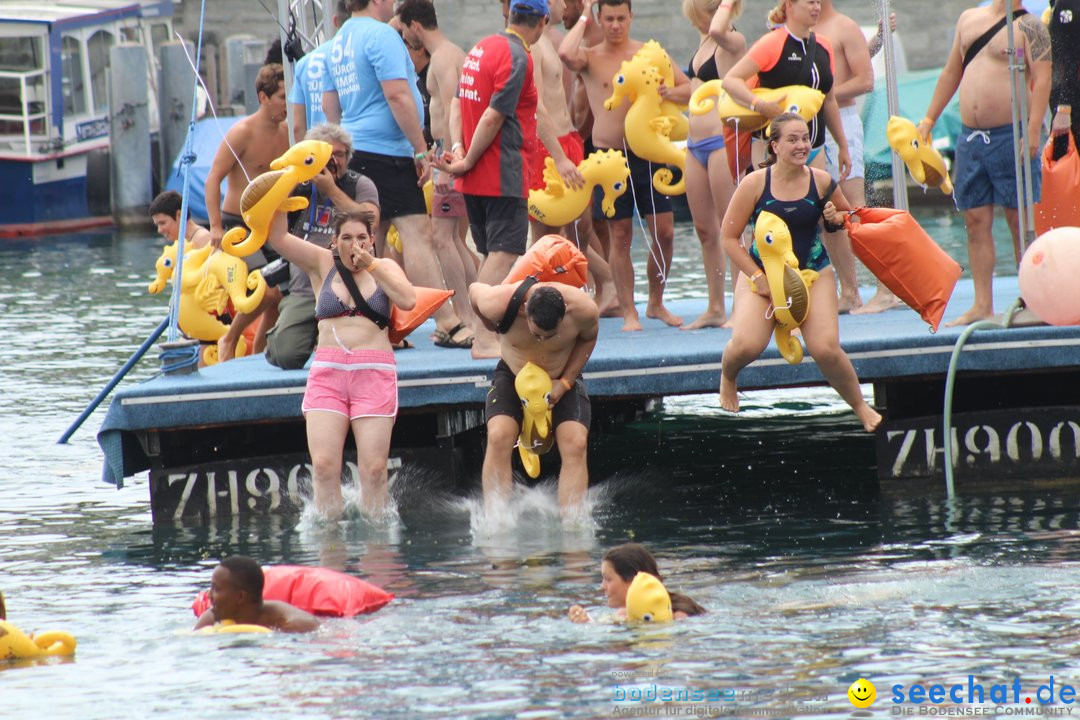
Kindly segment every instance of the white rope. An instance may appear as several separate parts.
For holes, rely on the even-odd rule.
[[[221,130],[220,119],[216,111],[210,91],[201,77],[193,59],[187,49],[187,44],[179,33],[174,33],[181,42],[181,46],[198,83],[203,89],[206,94],[207,104],[213,116],[222,139],[233,155],[246,178],[249,184],[251,182],[251,178],[248,174],[235,150],[228,141],[225,132]]]
[[[666,285],[667,279],[664,266],[662,250],[659,246],[655,202],[655,190],[653,186],[652,161],[645,161],[648,163],[650,198],[652,204],[653,232],[651,236],[638,209],[636,191],[631,172],[631,176],[628,180],[630,187],[634,206],[633,210],[646,241],[650,256],[656,263],[658,267],[658,276],[662,285]],[[623,148],[626,158],[627,167],[630,169],[629,151],[624,137]],[[659,251],[659,258],[656,256]]]

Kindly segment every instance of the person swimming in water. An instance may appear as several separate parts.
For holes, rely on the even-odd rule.
[[[316,630],[320,624],[318,619],[305,611],[284,602],[263,599],[264,577],[262,569],[256,561],[247,556],[232,556],[221,561],[212,574],[209,598],[212,604],[198,619],[193,629],[198,630],[227,620],[239,624],[259,625],[275,630],[298,633]]]
[[[610,549],[604,554],[601,564],[601,588],[607,599],[608,606],[616,609],[613,619],[620,622],[626,620],[626,597],[630,584],[639,572],[647,573],[664,582],[653,554],[642,545],[635,543],[627,543]],[[681,593],[669,591],[673,615],[676,620],[706,613],[705,609],[690,597]],[[583,606],[575,604],[569,608],[568,615],[571,621],[577,623],[585,623],[593,621]]]

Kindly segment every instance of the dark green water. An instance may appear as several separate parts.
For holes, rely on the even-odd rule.
[[[439,478],[406,473],[400,524],[377,529],[356,521],[327,529],[291,516],[224,522],[206,527],[152,526],[145,478],[134,478],[121,492],[100,482],[101,457],[94,438],[101,411],[64,447],[54,441],[164,314],[164,300],[145,294],[159,245],[152,239],[104,234],[7,245],[0,252],[0,348],[4,469],[0,485],[0,580],[11,621],[26,630],[65,629],[80,640],[75,661],[0,668],[0,717],[25,718],[588,718],[638,714],[804,717],[852,714],[846,688],[861,676],[878,686],[872,718],[891,714],[891,685],[1011,682],[1016,676],[1031,693],[1053,675],[1057,684],[1080,682],[1077,636],[1080,523],[1075,493],[966,496],[949,505],[939,498],[878,489],[872,446],[833,393],[820,389],[750,394],[738,419],[720,414],[712,397],[674,398],[617,434],[605,435],[591,453],[591,526],[562,527],[550,485],[519,492],[511,526],[496,530],[473,522],[474,499],[447,495]],[[396,593],[395,603],[359,620],[331,620],[313,637],[192,637],[190,603],[220,556],[240,552],[270,563],[322,564],[355,573]],[[711,612],[664,628],[569,624],[564,615],[572,602],[603,616],[598,560],[605,549],[632,538],[655,550],[668,586],[690,594]],[[700,296],[697,241],[680,226],[672,296]],[[925,217],[926,227],[962,258],[962,232],[955,218]],[[671,705],[625,699],[664,690],[700,699]],[[155,371],[149,364],[136,369],[132,382]]]

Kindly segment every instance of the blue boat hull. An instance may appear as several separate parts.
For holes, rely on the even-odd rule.
[[[0,217],[0,237],[9,237],[69,231],[112,224],[109,213],[107,153],[99,151],[33,161],[0,159],[0,187],[5,188],[4,210]]]

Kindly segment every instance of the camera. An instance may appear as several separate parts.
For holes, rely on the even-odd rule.
[[[262,274],[268,286],[276,286],[288,282],[290,275],[290,263],[282,257],[278,257],[261,268]]]

